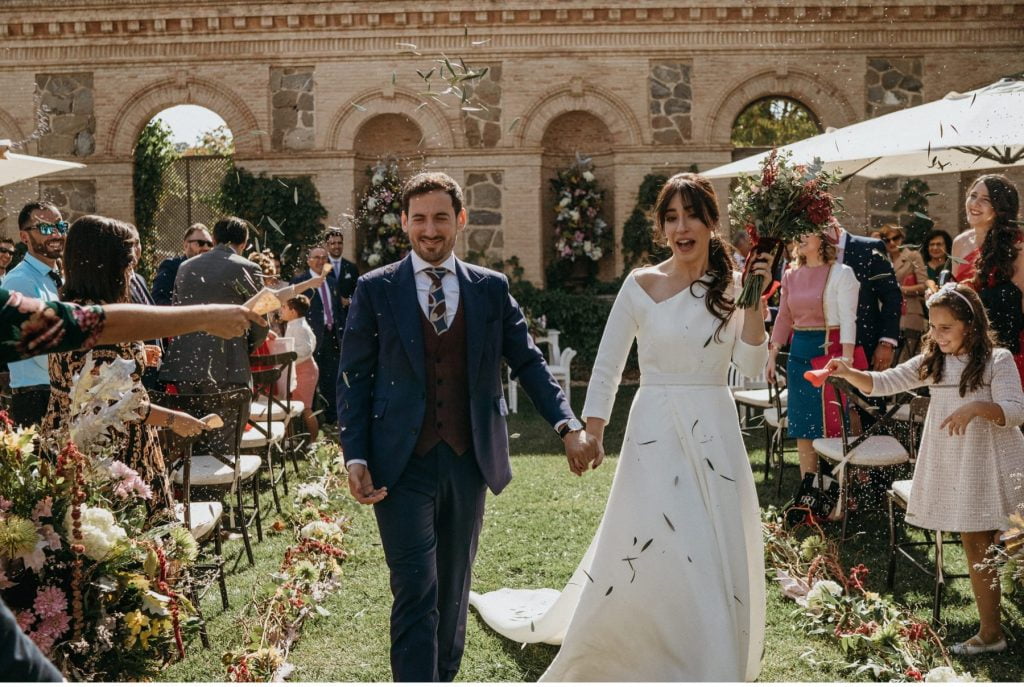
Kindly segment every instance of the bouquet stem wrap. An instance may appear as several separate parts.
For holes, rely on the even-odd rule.
[[[776,274],[783,255],[783,241],[777,238],[762,236],[755,238],[743,271],[742,278],[742,287],[736,302],[737,308],[750,308],[757,304],[761,297],[770,290],[773,284],[772,280],[766,280],[762,275],[752,275],[750,271],[757,255],[762,254],[771,254],[771,274]]]

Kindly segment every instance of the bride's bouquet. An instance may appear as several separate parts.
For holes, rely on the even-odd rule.
[[[740,175],[729,206],[730,221],[734,230],[745,230],[752,242],[751,254],[766,253],[773,255],[772,274],[776,270],[785,243],[807,234],[823,230],[833,218],[835,209],[841,207],[841,200],[829,191],[841,178],[839,173],[824,172],[821,161],[816,158],[810,165],[791,165],[789,153],[780,153],[775,148],[763,162],[760,175]],[[746,308],[755,305],[767,287],[762,276],[748,274],[753,261],[747,261],[741,292],[736,302],[737,307]]]

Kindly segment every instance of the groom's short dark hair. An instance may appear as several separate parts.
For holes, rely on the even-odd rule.
[[[408,215],[410,201],[413,197],[440,190],[448,193],[451,198],[456,216],[460,213],[464,205],[462,189],[453,178],[443,172],[422,172],[407,180],[402,189],[402,212]]]

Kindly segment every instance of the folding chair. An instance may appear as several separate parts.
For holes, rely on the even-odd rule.
[[[837,377],[829,377],[827,382],[834,390],[843,420],[841,437],[815,439],[812,444],[816,453],[838,469],[836,476],[840,484],[839,506],[842,513],[841,541],[845,541],[849,516],[850,494],[850,479],[860,471],[909,463],[912,455],[893,434],[898,430],[892,416],[900,403],[893,403],[887,412],[882,412],[865,401],[849,383]],[[875,421],[858,436],[850,437],[847,424],[852,403]]]
[[[770,462],[775,461],[777,465],[777,494],[781,494],[781,490],[786,453],[793,453],[797,451],[794,447],[787,450],[785,445],[788,440],[788,409],[783,400],[788,381],[786,369],[788,353],[780,353],[776,361],[776,383],[769,383],[768,389],[772,407],[765,409],[763,414],[766,434],[765,481],[769,479]]]
[[[762,414],[766,410],[774,407],[769,386],[763,375],[755,379],[743,377],[734,365],[730,362],[727,381],[743,427],[748,427],[753,419],[755,411],[760,410]],[[784,407],[788,404],[788,392],[784,388],[779,394],[780,404]]]
[[[264,399],[256,406],[250,404],[247,414],[248,421],[241,439],[240,449],[262,451],[266,460],[265,465],[269,475],[274,505],[277,512],[281,512],[278,484],[282,485],[284,494],[288,495],[288,482],[285,440],[288,435],[290,420],[290,409],[277,398],[276,388],[283,371],[289,368],[296,357],[294,351],[276,354],[250,357],[253,388]],[[280,470],[275,464],[275,457],[280,457]]]
[[[228,508],[231,524],[240,528],[246,554],[250,564],[255,564],[249,533],[249,526],[255,524],[258,541],[263,539],[259,497],[259,475],[262,462],[260,456],[240,453],[240,443],[252,395],[249,389],[242,388],[207,394],[173,394],[150,392],[153,402],[168,408],[186,412],[198,418],[217,413],[227,424],[229,419],[235,420],[237,429],[230,447],[224,451],[214,443],[206,447],[207,453],[197,455],[192,452],[191,441],[184,455],[189,459],[171,472],[171,480],[182,487],[182,493],[191,501],[191,488],[198,488],[236,497],[234,506]],[[244,495],[246,487],[251,487],[252,501],[252,512],[248,515]],[[177,444],[186,441],[173,435],[168,438],[172,454],[179,451]],[[182,514],[190,518],[196,513],[192,508]]]
[[[275,394],[260,396],[252,402],[250,412],[250,421],[264,422],[269,418],[272,422],[285,422],[285,452],[291,459],[294,471],[298,474],[298,457],[304,444],[316,438],[309,436],[301,422],[303,413],[306,409],[304,403],[292,397],[292,386],[295,373],[295,366],[297,355],[293,350],[269,355],[250,357],[251,363],[263,367],[277,367],[279,371],[278,383],[274,390]]]

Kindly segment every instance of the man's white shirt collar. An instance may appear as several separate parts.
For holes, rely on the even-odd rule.
[[[424,260],[414,252],[410,252],[414,274],[418,274],[425,269],[435,266]],[[456,269],[456,259],[453,251],[442,264],[437,266],[446,268],[451,274],[457,274]]]

